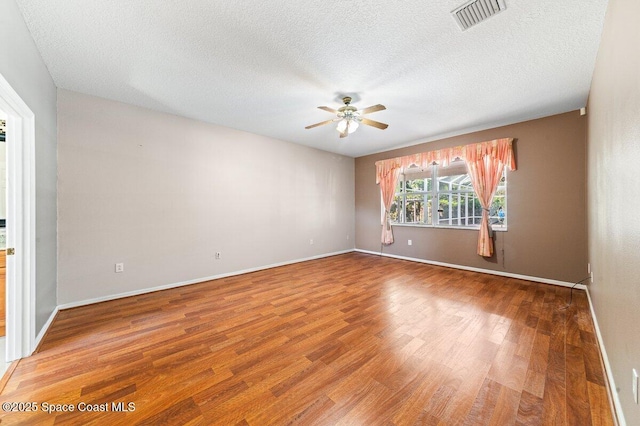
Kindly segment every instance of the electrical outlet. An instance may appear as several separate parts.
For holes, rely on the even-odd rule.
[[[220,260],[221,258],[221,252],[216,252],[215,254],[215,258],[216,260]]]
[[[412,241],[410,238],[408,241],[408,245],[411,246],[412,246]]]
[[[593,284],[594,280],[593,276],[593,272],[591,270],[590,275],[590,283]]]
[[[638,373],[636,369],[632,369],[632,388],[634,400],[637,405],[639,402],[638,392],[639,378]]]
[[[115,271],[116,273],[120,273],[124,271],[124,264],[122,263],[116,263],[115,266]]]

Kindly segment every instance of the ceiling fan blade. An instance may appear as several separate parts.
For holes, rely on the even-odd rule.
[[[363,109],[360,112],[361,115],[367,114],[383,110],[387,109],[386,108],[384,105],[378,104]]]
[[[338,111],[329,107],[325,106],[319,106],[318,108],[331,113],[337,114],[338,112]]]
[[[365,118],[362,118],[361,121],[362,124],[364,124],[378,128],[383,130],[387,128],[388,126],[388,124],[383,123]]]
[[[323,125],[328,124],[334,121],[334,119],[330,120],[328,120],[314,124],[310,125],[305,127],[305,129],[309,129]]]

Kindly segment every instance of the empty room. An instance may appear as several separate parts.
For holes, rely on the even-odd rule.
[[[635,194],[640,178],[640,3],[635,0],[543,0],[327,1],[291,2],[0,0],[0,220],[0,424],[14,425],[639,425],[640,321],[640,199]]]

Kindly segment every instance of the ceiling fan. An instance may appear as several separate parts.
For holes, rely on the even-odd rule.
[[[337,117],[333,119],[306,126],[305,129],[309,129],[334,122],[339,122],[336,129],[340,134],[340,138],[346,137],[357,129],[360,123],[378,128],[383,130],[387,128],[387,124],[365,118],[363,115],[387,109],[386,107],[380,104],[375,105],[359,110],[355,107],[350,105],[352,98],[347,96],[342,99],[345,105],[337,110],[324,106],[319,106],[318,108],[337,115]]]

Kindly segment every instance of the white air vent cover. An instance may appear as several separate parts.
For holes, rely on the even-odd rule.
[[[481,22],[506,9],[505,0],[472,0],[457,8],[451,12],[455,20],[463,31]]]

